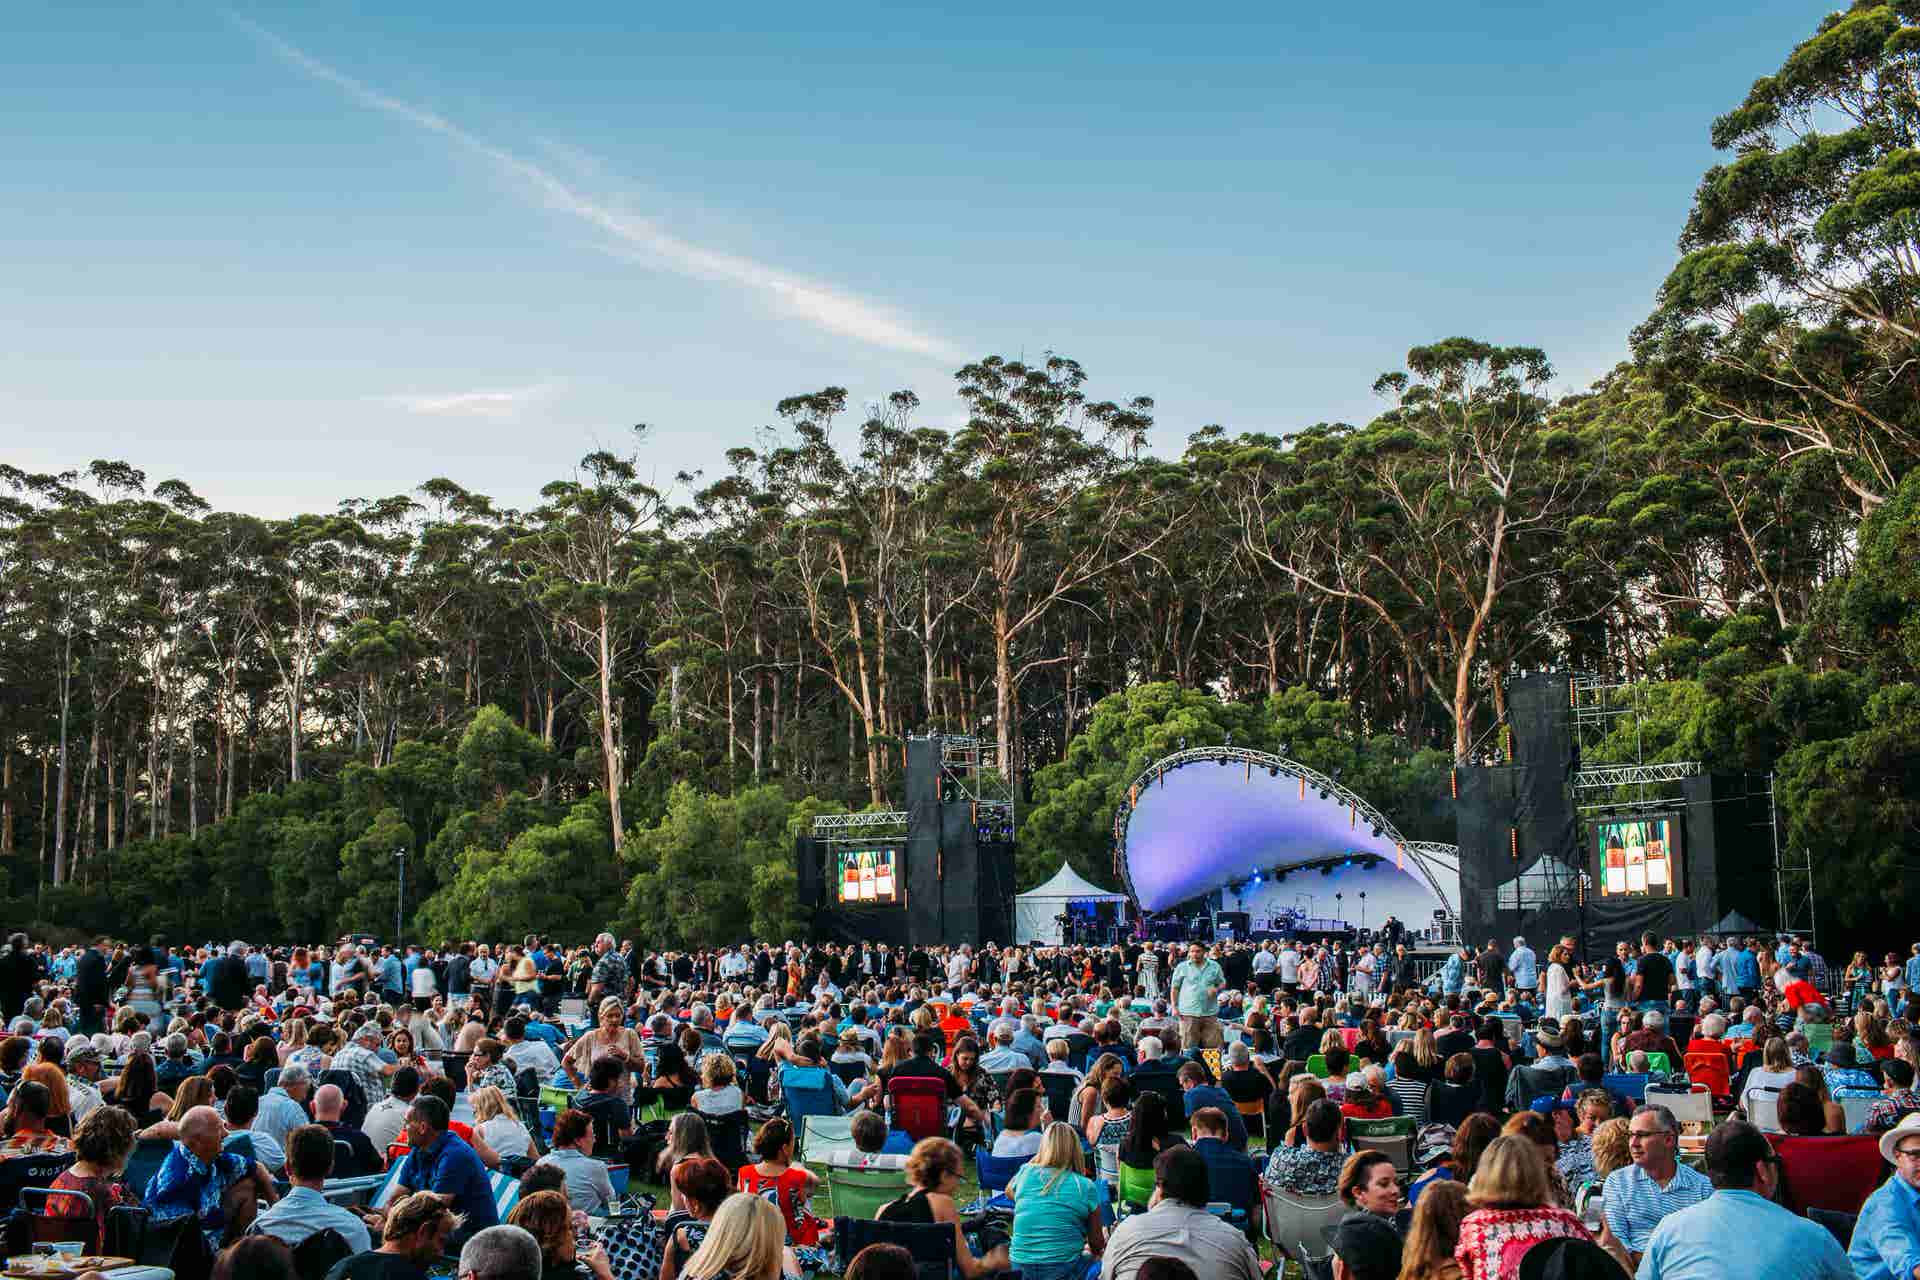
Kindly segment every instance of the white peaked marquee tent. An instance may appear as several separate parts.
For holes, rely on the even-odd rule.
[[[1014,943],[1023,946],[1036,940],[1052,946],[1062,942],[1061,929],[1056,917],[1066,912],[1070,902],[1126,902],[1126,894],[1101,889],[1084,879],[1064,861],[1059,871],[1048,881],[1034,889],[1016,896],[1014,907]]]

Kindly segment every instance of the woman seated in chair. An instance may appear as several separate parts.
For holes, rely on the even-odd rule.
[[[498,1087],[489,1085],[469,1092],[476,1132],[498,1155],[503,1163],[510,1161],[526,1162],[531,1159],[531,1138],[517,1111]]]
[[[830,1239],[833,1228],[813,1214],[808,1201],[821,1182],[809,1169],[794,1162],[795,1135],[792,1125],[783,1119],[772,1119],[763,1124],[754,1139],[753,1148],[760,1160],[741,1168],[738,1179],[739,1190],[775,1201],[786,1224],[788,1243],[802,1247],[822,1245]]]
[[[1820,1132],[1827,1134],[1846,1134],[1848,1126],[1843,1106],[1834,1099],[1826,1076],[1818,1066],[1806,1065],[1795,1069],[1795,1082],[1806,1087],[1817,1096],[1824,1118],[1824,1127]]]
[[[612,1266],[604,1249],[595,1242],[583,1257],[578,1254],[574,1226],[574,1214],[565,1195],[556,1191],[541,1191],[520,1199],[507,1218],[508,1224],[522,1228],[531,1234],[540,1247],[542,1280],[613,1280]]]
[[[906,1162],[910,1189],[907,1195],[880,1208],[878,1220],[891,1223],[953,1224],[955,1257],[960,1274],[968,1280],[1009,1267],[1007,1246],[998,1245],[981,1258],[974,1257],[963,1231],[953,1196],[962,1181],[963,1161],[959,1147],[947,1139],[935,1137],[920,1140]]]
[[[82,1192],[89,1200],[74,1196],[49,1196],[45,1208],[49,1217],[80,1220],[92,1216],[91,1234],[83,1242],[83,1253],[103,1252],[105,1223],[109,1210],[117,1204],[139,1205],[139,1189],[129,1189],[120,1180],[136,1144],[133,1117],[116,1106],[103,1106],[94,1108],[80,1123],[73,1141],[77,1161],[58,1175],[51,1185],[52,1190]]]
[[[781,1280],[781,1276],[800,1276],[801,1270],[792,1250],[782,1246],[780,1215],[770,1204],[754,1196],[732,1196],[720,1207],[702,1245],[687,1262],[680,1280]]]
[[[1056,1121],[1045,1128],[1037,1155],[1017,1172],[1005,1192],[1015,1203],[1010,1260],[1026,1280],[1078,1280],[1088,1265],[1083,1249],[1097,1259],[1105,1247],[1104,1211],[1108,1204],[1105,1192],[1088,1176],[1078,1133],[1070,1126]]]
[[[1180,1144],[1182,1140],[1174,1131],[1167,1101],[1160,1093],[1143,1091],[1133,1103],[1128,1133],[1120,1145],[1119,1162],[1140,1169],[1150,1169],[1161,1152],[1174,1145]]]
[[[737,1082],[737,1068],[732,1058],[723,1052],[708,1055],[701,1065],[701,1089],[693,1093],[691,1106],[705,1116],[719,1117],[740,1112],[745,1109],[745,1098]]]
[[[1079,1127],[1083,1127],[1101,1110],[1103,1091],[1106,1082],[1114,1078],[1125,1078],[1124,1065],[1119,1057],[1111,1054],[1103,1054],[1091,1064],[1085,1078],[1076,1089],[1068,1115],[1060,1118]]]
[[[468,1087],[470,1092],[490,1087],[498,1089],[503,1095],[510,1097],[517,1093],[517,1084],[513,1069],[504,1063],[505,1046],[499,1039],[484,1037],[475,1044],[468,1066]]]
[[[672,1176],[672,1188],[676,1205],[681,1205],[668,1214],[662,1227],[666,1240],[658,1280],[676,1280],[686,1263],[700,1247],[719,1208],[732,1192],[732,1182],[724,1165],[712,1158],[697,1156],[683,1160],[675,1166]]]
[[[1041,1142],[1040,1124],[1044,1117],[1044,1100],[1037,1089],[1021,1087],[1010,1092],[1005,1112],[1003,1127],[995,1139],[991,1154],[996,1158],[1030,1158],[1038,1152]]]
[[[1102,1088],[1101,1097],[1102,1109],[1087,1119],[1084,1126],[1087,1142],[1094,1147],[1118,1147],[1126,1142],[1132,1123],[1132,1105],[1136,1092],[1134,1086],[1126,1076],[1117,1074],[1107,1079]]]
[[[839,1035],[835,1049],[829,1061],[829,1067],[849,1085],[871,1073],[874,1061],[865,1050],[865,1041],[854,1027],[849,1027]]]

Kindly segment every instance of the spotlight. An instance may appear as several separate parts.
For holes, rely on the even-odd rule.
[[[1234,763],[1232,759],[1223,755],[1218,762],[1222,767],[1229,767]]]
[[[1343,866],[1350,867],[1353,865],[1353,860],[1351,856],[1345,859]]]
[[[1324,876],[1330,876],[1332,869],[1332,863],[1324,863],[1319,867],[1320,873]]]
[[[1383,833],[1382,828],[1377,824],[1372,827],[1372,836],[1379,839]]]
[[[1289,744],[1285,742],[1281,742],[1277,748],[1276,754],[1284,757],[1287,753],[1289,749]]]
[[[1269,777],[1277,777],[1279,770],[1277,765],[1270,765],[1268,768]]]

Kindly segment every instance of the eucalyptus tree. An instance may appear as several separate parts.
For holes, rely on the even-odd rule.
[[[648,631],[648,591],[661,535],[660,524],[670,511],[669,495],[640,478],[640,455],[598,450],[581,459],[573,479],[550,482],[541,491],[543,503],[528,516],[524,533],[510,545],[531,597],[557,634],[585,660],[585,673],[560,668],[596,708],[596,727],[616,853],[625,841],[620,791],[626,775],[621,684],[625,667]],[[644,440],[645,426],[635,427],[635,440]]]
[[[1083,367],[1055,354],[1034,366],[994,355],[965,366],[954,375],[969,416],[953,445],[970,481],[955,495],[958,514],[972,522],[986,576],[973,608],[986,620],[991,648],[995,730],[1003,768],[1014,768],[1019,684],[1041,665],[1069,661],[1072,654],[1019,647],[1071,595],[1137,557],[1149,555],[1167,533],[1158,494],[1137,482],[1141,468],[1132,458],[1152,424],[1152,401],[1141,396],[1124,404],[1087,401]]]
[[[1639,347],[1675,384],[1697,395],[1702,412],[1768,436],[1779,458],[1818,452],[1834,459],[1841,482],[1862,515],[1883,501],[1920,454],[1920,417],[1914,411],[1920,364],[1920,98],[1913,89],[1920,72],[1920,12],[1907,0],[1857,0],[1846,10],[1826,15],[1774,73],[1758,78],[1743,101],[1712,124],[1712,144],[1733,154],[1702,177],[1680,242],[1684,255],[1662,286],[1657,311],[1635,334]]]

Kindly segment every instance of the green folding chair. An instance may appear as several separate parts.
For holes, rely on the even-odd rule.
[[[1148,1207],[1155,1189],[1155,1175],[1152,1167],[1140,1168],[1121,1162],[1118,1164],[1117,1191],[1122,1207],[1144,1210]]]
[[[828,1165],[827,1170],[827,1189],[834,1215],[875,1221],[881,1208],[907,1194],[908,1181],[905,1169],[855,1169]]]
[[[1309,1056],[1306,1063],[1306,1070],[1313,1075],[1322,1079],[1330,1078],[1331,1073],[1323,1054],[1316,1053]]]

